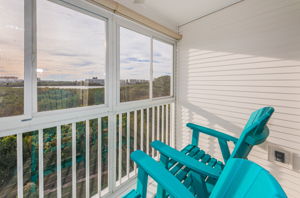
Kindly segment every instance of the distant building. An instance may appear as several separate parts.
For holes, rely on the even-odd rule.
[[[148,82],[148,80],[138,79],[127,79],[125,80],[120,80],[120,84],[122,85],[135,84],[139,84]]]
[[[18,79],[18,77],[14,76],[0,76],[0,82],[7,82],[11,83],[16,82],[23,82],[23,80],[22,79]]]
[[[9,87],[19,86],[23,86],[23,84],[24,80],[22,79],[18,79],[18,77],[12,76],[0,76],[0,86]]]
[[[97,85],[104,86],[105,82],[105,80],[103,79],[98,79],[98,77],[94,77],[91,79],[86,79],[85,82],[86,84],[91,85]]]
[[[0,80],[18,80],[18,77],[14,76],[0,76]]]

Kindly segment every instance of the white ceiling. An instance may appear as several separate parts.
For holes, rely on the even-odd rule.
[[[115,0],[118,2],[146,16],[172,29],[176,29],[180,25],[184,24],[190,21],[213,12],[221,9],[242,0],[144,0],[144,3],[133,3],[138,0]]]

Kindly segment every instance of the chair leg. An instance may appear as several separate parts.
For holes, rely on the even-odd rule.
[[[147,173],[140,167],[139,168],[138,172],[137,185],[137,190],[136,190],[141,196],[141,198],[146,198],[147,194],[148,177]]]
[[[166,198],[166,192],[159,184],[157,188],[157,193],[155,197],[156,198]]]
[[[196,197],[207,198],[209,197],[209,194],[206,186],[204,177],[203,176],[198,174],[198,173],[192,171],[190,174],[191,180],[192,178],[191,186],[193,191],[196,195]]]
[[[157,187],[157,193],[155,197],[158,198],[164,198],[168,197],[166,196],[166,192],[159,184]],[[166,169],[168,166],[169,158],[166,156],[162,154],[160,156],[160,162]]]

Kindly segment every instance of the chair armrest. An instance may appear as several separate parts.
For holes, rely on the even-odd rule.
[[[217,138],[226,140],[227,141],[231,141],[235,143],[238,141],[238,138],[234,137],[218,131],[208,128],[198,125],[191,123],[187,123],[187,125],[186,126],[192,129],[194,133],[195,132],[204,133],[208,135],[213,136]]]
[[[157,150],[162,154],[169,158],[170,158],[184,165],[192,170],[197,173],[215,178],[218,178],[220,175],[220,171],[206,165],[196,160],[191,157],[187,156],[183,153],[173,148],[172,148],[165,144],[159,141],[155,141],[151,143],[151,145],[152,147]]]
[[[139,167],[139,172],[141,168],[144,171],[150,176],[160,185],[172,196],[170,197],[179,198],[183,198],[181,197],[190,198],[194,198],[194,197],[190,191],[174,176],[168,171],[160,164],[143,152],[139,150],[137,150],[131,154],[131,158]],[[138,175],[138,180],[141,179],[145,179],[143,178],[139,178],[139,176]],[[140,182],[139,180],[138,183]]]

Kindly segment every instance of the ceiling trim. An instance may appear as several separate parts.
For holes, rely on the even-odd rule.
[[[235,5],[242,2],[242,1],[246,1],[244,0],[240,0],[236,2],[226,6],[222,8],[216,10],[204,15],[198,17],[182,24],[178,25],[178,28],[180,28],[184,26],[194,22],[208,16],[223,10]]]
[[[181,40],[182,39],[182,35],[160,24],[153,20],[138,13],[127,7],[122,5],[115,1],[111,0],[86,0],[97,5],[105,8],[115,13],[116,14],[123,16],[151,28],[168,36],[177,40]]]

